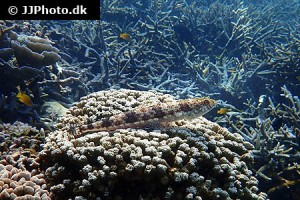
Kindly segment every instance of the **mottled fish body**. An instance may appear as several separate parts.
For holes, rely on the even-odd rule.
[[[112,131],[117,129],[134,128],[143,128],[151,126],[155,124],[161,125],[165,123],[179,120],[184,119],[191,119],[196,118],[203,115],[212,109],[216,105],[216,101],[209,98],[203,97],[205,98],[194,98],[182,100],[178,100],[173,102],[167,103],[161,103],[156,105],[144,106],[140,106],[132,110],[126,112],[120,113],[93,123],[81,126],[79,135],[89,133],[101,131]]]

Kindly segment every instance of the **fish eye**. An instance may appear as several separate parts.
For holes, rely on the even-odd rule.
[[[204,99],[204,104],[207,105],[211,104],[210,103],[210,101],[206,99],[205,101]]]

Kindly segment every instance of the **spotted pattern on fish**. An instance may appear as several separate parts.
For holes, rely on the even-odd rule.
[[[212,109],[216,105],[216,101],[206,97],[202,98],[194,98],[182,100],[178,100],[173,102],[167,103],[162,103],[154,105],[146,106],[140,106],[132,110],[115,115],[90,124],[82,125],[79,129],[79,136],[87,133],[91,133],[101,131],[112,131],[117,129],[134,128],[143,128],[155,125],[161,126],[166,123],[175,121],[183,119],[192,119],[203,115]]]

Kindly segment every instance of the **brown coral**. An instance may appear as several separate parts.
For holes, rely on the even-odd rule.
[[[48,192],[46,182],[44,178],[44,174],[40,171],[40,167],[38,153],[43,138],[40,134],[38,130],[28,125],[21,122],[16,122],[13,124],[0,124],[0,151],[1,149],[0,158],[0,200],[11,199],[50,199],[51,194]]]
[[[22,170],[15,167],[11,165],[6,165],[0,164],[0,199],[6,200],[11,199],[19,200],[22,199],[41,199],[50,200],[50,193],[46,189],[46,183],[44,179],[44,174],[35,174],[34,172],[30,172],[26,170]]]

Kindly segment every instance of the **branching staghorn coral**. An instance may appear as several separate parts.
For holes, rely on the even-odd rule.
[[[252,84],[258,80],[263,84],[274,84],[267,81],[284,73],[284,69],[279,66],[291,66],[289,72],[297,68],[299,37],[297,23],[289,23],[283,20],[286,11],[280,8],[281,3],[277,2],[273,5],[265,3],[263,8],[246,2],[234,1],[230,5],[219,2],[202,2],[192,3],[184,1],[173,1],[139,2],[132,3],[128,2],[106,1],[103,4],[102,20],[90,22],[77,21],[56,23],[46,22],[41,22],[40,27],[53,26],[51,30],[41,29],[44,35],[58,42],[54,45],[64,52],[61,56],[80,72],[81,76],[75,78],[86,83],[85,88],[73,93],[80,97],[90,91],[95,91],[111,86],[115,88],[125,87],[129,88],[148,89],[154,88],[167,93],[175,93],[179,97],[191,97],[197,95],[197,88],[201,88],[202,93],[219,95],[230,94],[232,99],[240,98],[234,94],[242,94],[240,105],[247,98],[252,98],[255,94]],[[192,32],[195,42],[189,44],[176,34],[174,27],[178,24],[183,24]],[[284,6],[292,12],[297,12],[298,2],[289,2]],[[118,36],[124,32],[130,34],[130,41],[123,40]],[[116,19],[120,15],[126,15],[125,20],[121,22]],[[66,82],[70,80],[76,80],[71,78],[57,82]],[[129,84],[127,79],[133,80]],[[191,84],[193,87],[187,90]],[[180,82],[178,77],[184,81]]]
[[[282,178],[291,181],[295,181],[294,184],[298,185],[299,176],[290,174],[293,173],[297,174],[298,167],[292,167],[292,165],[298,166],[300,157],[299,148],[300,150],[299,141],[300,136],[299,128],[300,104],[298,96],[293,96],[286,86],[282,86],[281,89],[283,99],[282,103],[274,102],[271,97],[264,95],[260,97],[257,103],[250,101],[245,103],[248,107],[247,111],[228,112],[226,117],[225,117],[218,123],[225,124],[233,130],[241,134],[248,141],[254,144],[255,148],[253,151],[255,161],[253,166],[256,170],[256,174],[260,181],[269,192],[270,195],[276,195],[281,190],[285,190],[288,186],[283,186]],[[286,174],[285,170],[290,169],[290,173]],[[232,107],[232,111],[236,108]],[[276,183],[272,182],[276,179]],[[280,174],[285,174],[284,177]]]
[[[174,93],[179,97],[191,97],[197,95],[197,88],[201,88],[201,93],[214,94],[217,99],[222,95],[230,95],[231,99],[241,99],[240,104],[248,98],[257,98],[261,95],[254,92],[254,83],[271,84],[270,80],[283,75],[285,70],[279,66],[291,66],[289,72],[297,68],[299,37],[297,23],[289,23],[284,19],[285,15],[280,2],[273,5],[269,3],[264,6],[254,6],[250,3],[238,1],[232,1],[230,5],[219,1],[190,3],[185,1],[128,2],[120,2],[107,0],[102,3],[103,8],[100,22],[84,22],[74,21],[63,27],[56,25],[58,31],[68,33],[60,47],[70,54],[77,54],[82,55],[77,61],[83,69],[89,67],[92,71],[87,78],[81,77],[80,80],[84,79],[89,91],[94,91],[108,87],[119,88],[123,87],[147,90],[152,88],[168,93]],[[183,24],[192,34],[192,42],[185,41],[185,39],[176,33],[175,26]],[[294,12],[294,7],[300,6],[295,2],[287,2],[285,8]],[[122,32],[131,35],[127,41],[119,37]],[[121,21],[116,20],[123,15],[125,20]],[[177,81],[179,76],[184,82]],[[192,84],[193,88],[187,89]],[[72,50],[71,44],[75,45]],[[133,80],[128,83],[127,79]]]

